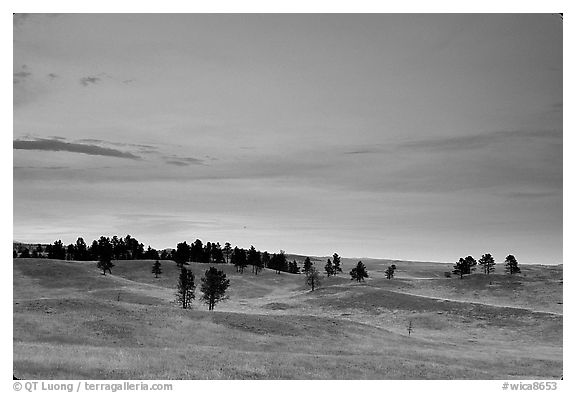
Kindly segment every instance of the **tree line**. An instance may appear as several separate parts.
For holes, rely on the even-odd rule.
[[[476,270],[476,266],[479,266],[481,270],[485,275],[489,275],[495,271],[495,260],[491,254],[488,253],[481,256],[481,257],[477,262],[471,255],[464,258],[460,258],[459,261],[455,263],[452,273],[458,275],[462,279],[464,275],[472,274],[472,272]],[[510,274],[516,274],[521,273],[521,270],[515,257],[516,256],[510,254],[505,258],[504,263],[506,272]]]
[[[274,269],[277,273],[284,272],[296,274],[301,273],[297,261],[288,261],[284,250],[271,254],[266,251],[259,251],[252,246],[248,249],[233,247],[228,241],[223,246],[218,242],[214,243],[210,242],[204,244],[199,238],[189,244],[185,241],[177,244],[175,249],[166,249],[159,251],[149,246],[145,248],[144,244],[127,234],[124,238],[116,236],[108,237],[102,236],[88,245],[82,237],[78,238],[76,242],[65,246],[60,239],[44,247],[39,244],[31,250],[27,247],[22,246],[13,250],[13,258],[42,258],[85,261],[94,260],[101,261],[124,260],[174,260],[180,267],[188,262],[205,263],[231,263],[235,265],[238,272],[243,273],[248,266],[252,266],[252,273],[257,274],[264,268]]]

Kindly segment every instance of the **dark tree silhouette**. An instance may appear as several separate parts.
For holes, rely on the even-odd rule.
[[[90,260],[98,260],[99,258],[98,244],[97,240],[93,240],[93,241],[89,249],[88,250],[90,258]]]
[[[214,263],[219,263],[217,264],[223,263],[225,262],[224,255],[221,246],[219,242],[215,243],[212,243],[211,254],[211,258]]]
[[[13,253],[13,258],[17,258],[18,256],[18,254],[16,250],[14,248]]]
[[[112,260],[113,252],[112,246],[108,237],[101,236],[97,244],[99,257],[99,261],[97,267],[102,270],[105,276],[107,270],[111,275],[111,269],[115,265],[110,261]]]
[[[364,264],[360,261],[359,261],[356,266],[350,272],[351,278],[352,280],[356,280],[358,282],[364,281],[365,280],[363,279],[368,277],[368,273]]]
[[[467,264],[464,258],[460,258],[458,262],[454,265],[452,273],[460,276],[461,280],[465,274],[470,274],[468,273],[467,272]]]
[[[276,254],[277,258],[276,267],[275,267],[277,275],[278,273],[279,275],[281,271],[288,271],[288,263],[286,255],[284,250],[280,250],[279,254]]]
[[[472,274],[472,272],[476,269],[477,261],[471,256],[466,256],[468,257],[464,258],[465,263],[464,268],[464,274]]]
[[[177,246],[175,254],[175,261],[178,267],[182,269],[183,265],[187,264],[190,259],[191,249],[189,245],[188,245],[185,240],[184,242],[178,243]]]
[[[224,247],[222,251],[225,258],[226,263],[228,263],[230,262],[230,258],[232,254],[233,250],[230,243],[228,242],[226,242]]]
[[[155,274],[155,278],[158,278],[158,275],[161,274],[162,274],[161,265],[161,264],[157,259],[156,261],[152,267],[152,273]]]
[[[296,260],[293,260],[293,261],[289,263],[288,270],[289,273],[295,274],[299,274],[300,272],[300,268]]]
[[[28,248],[24,248],[21,252],[20,254],[20,258],[30,258],[30,252]]]
[[[317,286],[318,288],[321,284],[321,278],[320,274],[314,266],[313,267],[312,265],[306,274],[306,278],[305,283],[310,287],[313,292]]]
[[[78,237],[76,241],[76,243],[74,247],[74,259],[77,260],[82,261],[86,261],[90,259],[90,258],[86,243],[82,237]]]
[[[214,310],[215,305],[219,302],[227,298],[225,293],[230,283],[229,279],[226,278],[226,274],[222,271],[218,270],[214,267],[210,267],[205,273],[204,277],[201,279],[202,283],[201,288],[203,295],[202,299],[208,306],[210,311]]]
[[[47,246],[48,258],[53,259],[59,259],[64,260],[66,257],[66,250],[64,246],[61,241],[62,240],[58,240],[53,243],[55,244],[49,245]]]
[[[232,254],[231,260],[234,265],[235,265],[237,272],[239,272],[243,274],[244,270],[247,265],[246,255],[246,251],[243,249],[236,247],[235,247]]]
[[[111,268],[115,266],[111,261],[110,259],[100,259],[97,264],[97,268],[102,270],[103,271],[103,275],[106,275],[106,271],[108,271],[112,275]]]
[[[312,263],[309,257],[306,257],[305,261],[304,262],[303,269],[304,273],[306,273],[307,274],[312,266]]]
[[[266,268],[269,266],[270,262],[270,256],[268,252],[267,251],[263,251],[261,255],[261,261],[262,267]]]
[[[521,273],[521,271],[518,265],[518,263],[514,255],[508,255],[505,260],[505,268],[508,273],[512,275],[512,274],[516,274]]]
[[[387,279],[392,279],[394,276],[395,268],[393,266],[389,266],[386,270],[385,273]]]
[[[331,259],[328,259],[326,264],[325,265],[324,269],[325,269],[327,276],[328,277],[335,274],[334,271],[334,267],[332,263]]]
[[[272,255],[270,262],[268,265],[268,267],[275,270],[276,274],[280,274],[281,271],[287,272],[288,270],[288,264],[286,256],[284,251],[280,249],[280,251],[277,255],[276,253]]]
[[[342,273],[341,263],[341,259],[339,255],[336,253],[334,253],[333,256],[332,265],[333,263],[333,274],[336,275],[340,273]]]
[[[196,239],[194,243],[191,245],[190,256],[190,260],[193,262],[202,262],[204,257],[204,249],[202,241],[200,239]]]
[[[66,249],[66,260],[74,260],[75,248],[74,244],[69,244]],[[35,258],[34,254],[35,255],[37,255],[37,252],[33,251],[33,257]]]
[[[190,308],[191,302],[195,297],[195,282],[194,284],[195,277],[193,273],[189,270],[182,266],[177,287],[177,301],[181,304],[183,309]]]
[[[257,275],[262,269],[261,257],[261,253],[254,248],[254,246],[251,246],[247,253],[247,263],[248,265],[252,265],[252,271]]]
[[[495,263],[494,258],[490,255],[492,254],[484,254],[477,263],[482,267],[483,271],[486,275],[488,275],[493,272],[494,272],[495,268]]]
[[[150,246],[149,245],[146,251],[145,251],[143,255],[143,259],[151,260],[158,259],[159,259],[159,255],[157,250],[154,249]]]

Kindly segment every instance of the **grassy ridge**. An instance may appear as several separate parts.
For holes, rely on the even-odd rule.
[[[136,379],[444,379],[462,378],[485,379],[559,378],[562,373],[562,313],[541,313],[561,301],[561,271],[535,268],[524,277],[509,278],[499,273],[490,278],[474,275],[463,280],[438,278],[444,271],[443,265],[398,264],[398,279],[388,280],[381,277],[377,265],[368,265],[372,277],[364,284],[354,284],[346,277],[330,277],[318,291],[308,292],[301,276],[265,270],[256,277],[248,270],[241,276],[233,266],[222,266],[231,280],[230,299],[218,305],[215,312],[206,312],[206,306],[196,300],[192,310],[181,310],[175,302],[175,286],[179,270],[172,261],[162,261],[163,273],[157,280],[151,272],[152,261],[117,261],[112,275],[101,276],[94,262],[75,262],[27,259],[14,259],[14,374],[27,379],[123,378]],[[472,304],[461,302],[465,284],[480,294]],[[190,264],[197,281],[209,264]],[[534,308],[521,299],[533,296],[542,299]],[[416,331],[409,338],[406,331],[408,320],[413,322]]]

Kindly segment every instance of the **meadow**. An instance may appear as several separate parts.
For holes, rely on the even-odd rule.
[[[353,283],[347,273],[356,261],[342,258],[344,274],[323,279],[322,286],[313,292],[305,285],[304,275],[280,273],[265,269],[256,277],[248,267],[242,275],[231,265],[218,265],[230,279],[229,298],[210,312],[201,301],[198,287],[192,309],[181,309],[176,301],[176,286],[179,270],[173,261],[162,261],[163,274],[156,278],[151,272],[153,261],[145,260],[116,261],[111,275],[102,275],[94,262],[20,258],[13,260],[13,336],[14,376],[25,379],[536,379],[558,379],[562,376],[563,266],[521,265],[522,274],[507,276],[501,264],[496,265],[496,274],[446,278],[443,273],[451,270],[451,264],[377,260],[364,260],[370,276],[364,283]],[[192,263],[188,266],[196,276],[197,287],[208,264]],[[391,262],[397,264],[396,276],[389,281],[383,272]],[[409,336],[407,328],[411,322],[414,330]],[[323,262],[317,261],[316,266],[322,270]]]

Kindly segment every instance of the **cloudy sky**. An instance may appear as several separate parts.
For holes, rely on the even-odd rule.
[[[100,235],[129,234],[156,248],[172,247],[181,240],[227,241],[239,246],[312,255],[340,254],[347,257],[376,257],[450,262],[469,254],[477,257],[490,251],[499,263],[511,252],[523,263],[562,263],[562,20],[554,15],[158,15],[20,15],[14,16],[14,240],[32,242],[74,241],[78,235],[90,240]]]

